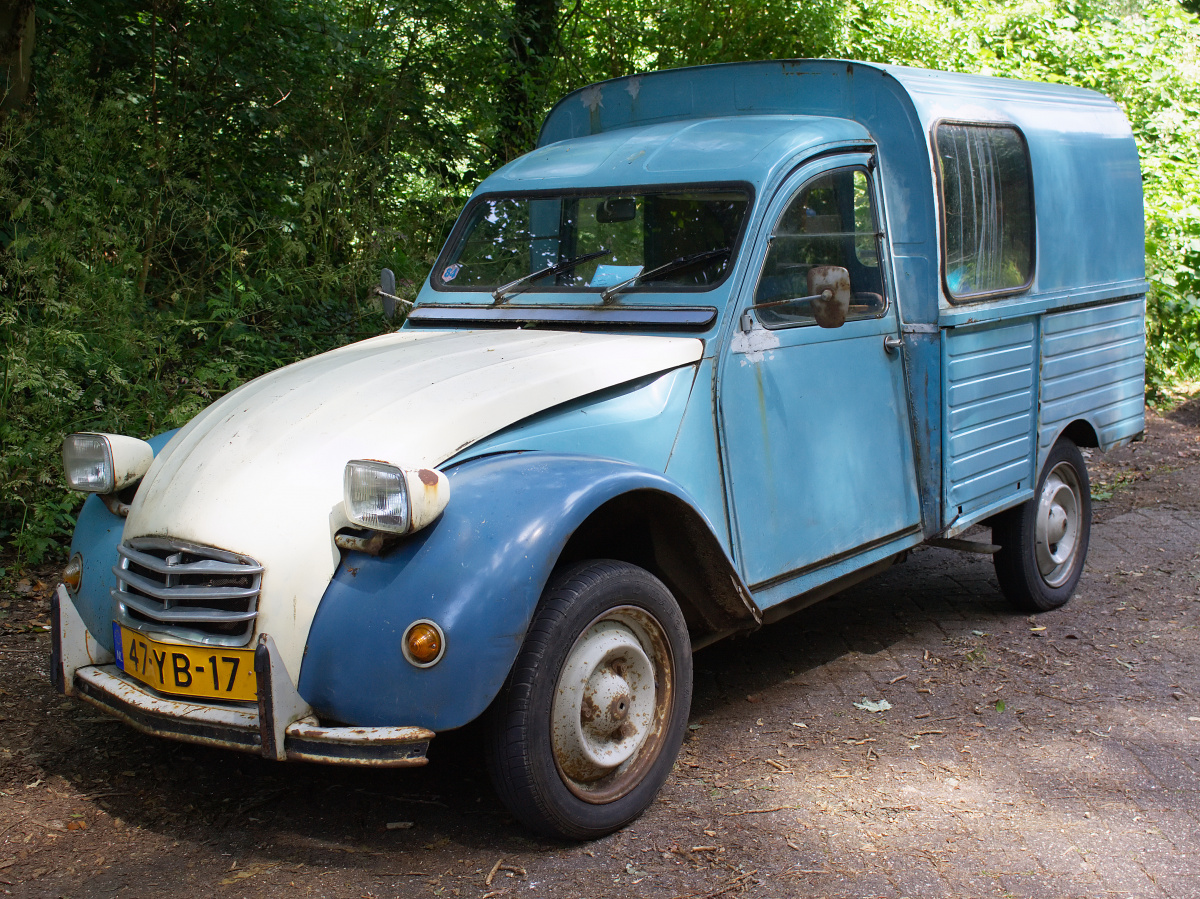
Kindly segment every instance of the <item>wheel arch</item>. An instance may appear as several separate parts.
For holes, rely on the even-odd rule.
[[[1102,447],[1099,432],[1093,423],[1084,417],[1077,417],[1068,422],[1045,439],[1040,439],[1037,451],[1037,461],[1036,477],[1040,477],[1050,452],[1059,441],[1065,437],[1073,442],[1077,447],[1092,448]]]
[[[1049,446],[1053,446],[1059,439],[1066,437],[1080,447],[1097,448],[1101,445],[1097,430],[1091,422],[1083,418],[1079,418],[1074,420],[1061,429]]]
[[[756,627],[762,615],[738,578],[713,530],[684,490],[663,474],[613,459],[526,451],[471,459],[447,471],[452,497],[441,518],[379,556],[345,552],[314,617],[299,678],[299,691],[321,717],[357,725],[408,725],[444,730],[462,726],[481,714],[499,692],[519,652],[540,597],[555,570],[583,551],[634,563],[643,558],[676,596],[703,643],[740,627]],[[405,661],[400,645],[408,625],[419,619],[435,620],[445,633],[446,649],[441,662],[420,670]],[[620,547],[615,539],[602,540],[604,529],[618,527],[649,534],[650,543]],[[629,516],[644,523],[630,528]]]
[[[558,567],[596,558],[609,558],[634,564],[654,574],[665,584],[681,607],[695,649],[728,634],[761,623],[761,614],[707,521],[692,505],[676,495],[652,489],[636,489],[620,494],[600,505],[575,529],[559,557]]]

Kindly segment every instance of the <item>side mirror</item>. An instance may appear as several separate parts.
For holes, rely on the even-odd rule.
[[[396,290],[396,281],[394,273],[389,268],[383,268],[381,272],[380,284],[377,291],[381,299],[383,312],[386,318],[390,319],[394,317],[397,303]]]
[[[820,264],[809,269],[807,273],[807,284],[808,296],[787,298],[750,305],[741,315],[739,326],[742,331],[748,332],[754,328],[754,311],[804,303],[809,303],[814,321],[822,328],[837,328],[843,325],[849,310],[851,298],[851,288],[848,270],[844,267]]]
[[[846,268],[832,265],[822,265],[811,268],[807,275],[807,288],[812,300],[812,308],[815,321],[821,328],[838,328],[844,324],[849,308],[851,296],[851,288],[849,274]]]

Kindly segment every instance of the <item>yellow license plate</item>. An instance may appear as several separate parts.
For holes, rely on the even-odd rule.
[[[174,695],[236,701],[255,701],[257,697],[253,650],[181,645],[161,642],[113,622],[114,640],[117,646],[116,664],[122,670],[158,691]]]

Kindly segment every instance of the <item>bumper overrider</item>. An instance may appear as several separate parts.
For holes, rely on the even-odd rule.
[[[387,767],[411,767],[425,764],[429,743],[436,734],[421,727],[323,727],[308,704],[301,698],[270,635],[261,634],[255,648],[254,665],[257,684],[257,709],[249,705],[203,704],[159,695],[118,668],[112,655],[87,628],[64,586],[60,584],[52,598],[51,682],[60,693],[82,699],[143,732],[188,742],[260,754],[269,759]]]

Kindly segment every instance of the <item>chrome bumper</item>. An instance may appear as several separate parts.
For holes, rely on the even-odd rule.
[[[261,754],[266,758],[364,766],[403,767],[423,765],[433,732],[420,727],[323,727],[298,693],[269,635],[261,635],[255,653],[258,699],[257,706],[199,704],[157,694],[116,667],[113,657],[88,630],[62,584],[52,598],[51,680],[59,692],[80,698],[145,733],[189,742]]]

